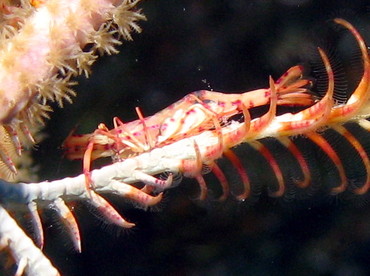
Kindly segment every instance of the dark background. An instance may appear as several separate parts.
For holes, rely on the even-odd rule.
[[[80,174],[82,165],[80,161],[72,162],[61,158],[60,146],[71,129],[77,126],[79,133],[92,132],[101,121],[112,127],[112,117],[117,116],[126,121],[136,119],[135,107],[139,105],[145,115],[150,115],[160,110],[194,90],[205,89],[227,92],[240,92],[268,86],[268,75],[277,78],[290,67],[299,64],[305,65],[310,76],[317,77],[310,66],[316,61],[315,46],[323,46],[337,63],[343,64],[343,83],[347,80],[349,90],[357,81],[361,71],[356,45],[345,33],[328,21],[339,16],[350,20],[370,42],[370,1],[256,0],[202,0],[149,0],[139,4],[148,20],[140,23],[144,31],[121,46],[119,55],[101,58],[93,67],[93,75],[88,79],[79,78],[78,95],[73,104],[61,109],[56,108],[45,130],[46,138],[34,151],[35,162],[39,167],[39,179],[56,179]],[[75,253],[65,231],[51,210],[44,212],[44,225],[46,232],[46,253],[64,275],[367,275],[370,271],[370,207],[366,198],[333,197],[319,192],[303,200],[274,199],[262,194],[255,203],[230,200],[222,204],[211,198],[201,204],[196,199],[198,187],[194,180],[186,180],[178,187],[167,192],[162,203],[146,212],[116,197],[108,198],[129,221],[135,222],[137,226],[129,231],[105,223],[86,205],[79,203],[74,208],[81,229],[83,253]],[[217,190],[217,185],[208,180],[209,184]]]

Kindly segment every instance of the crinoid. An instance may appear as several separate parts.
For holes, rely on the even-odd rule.
[[[245,238],[240,242],[235,236],[244,236],[248,231],[264,232],[268,242],[279,224],[278,216],[251,215],[246,218],[219,215],[222,206],[247,206],[246,201],[271,197],[288,199],[311,193],[323,187],[326,196],[348,194],[355,198],[368,193],[370,169],[367,140],[369,135],[368,108],[370,66],[368,53],[361,27],[361,33],[345,19],[335,19],[335,24],[343,29],[361,54],[360,79],[346,99],[336,100],[336,76],[325,50],[317,48],[324,69],[319,72],[326,81],[323,95],[317,94],[313,79],[303,74],[303,66],[294,66],[277,79],[265,74],[263,89],[231,94],[213,91],[210,84],[207,89],[193,92],[177,101],[151,116],[146,116],[145,107],[136,108],[137,120],[132,121],[113,118],[113,127],[102,123],[89,134],[70,134],[63,145],[69,159],[83,159],[81,175],[52,181],[15,184],[0,180],[0,235],[0,244],[15,262],[18,274],[27,273],[31,275],[59,275],[56,267],[67,274],[75,274],[64,255],[61,261],[50,252],[54,265],[43,252],[58,246],[61,238],[53,232],[55,224],[45,229],[39,211],[50,208],[61,222],[76,251],[84,258],[91,252],[94,257],[83,267],[86,274],[130,274],[138,273],[147,274],[172,274],[189,265],[186,259],[204,260],[222,272],[223,262],[218,268],[217,255],[228,254],[233,260],[234,267],[252,260],[255,256],[268,259],[270,265],[276,263],[269,256],[289,249],[289,243],[279,247],[271,244],[268,250],[260,250]],[[16,172],[11,156],[19,154],[22,148],[18,129],[31,139],[32,135],[25,125],[36,117],[31,111],[49,100],[59,102],[73,94],[69,87],[70,77],[83,73],[88,74],[96,52],[115,53],[120,37],[130,38],[128,31],[137,29],[136,20],[144,18],[138,11],[132,10],[138,1],[120,1],[125,8],[109,4],[105,1],[77,1],[83,8],[74,10],[75,1],[61,2],[41,1],[21,2],[21,6],[1,7],[12,15],[1,18],[7,26],[3,39],[11,44],[19,32],[25,31],[27,35],[36,27],[44,30],[41,24],[26,28],[28,20],[42,12],[53,11],[53,15],[63,14],[68,19],[65,25],[79,26],[82,20],[100,19],[105,23],[93,25],[95,30],[85,39],[80,37],[87,34],[80,29],[68,33],[76,40],[82,39],[83,43],[76,48],[60,47],[71,36],[59,38],[64,27],[56,23],[46,31],[53,38],[49,53],[40,59],[44,65],[53,64],[52,68],[40,70],[49,74],[39,80],[37,74],[19,76],[8,72],[8,76],[20,80],[20,84],[32,83],[3,96],[15,97],[15,105],[6,103],[0,113],[0,137],[6,146],[0,144],[2,162],[7,171]],[[126,206],[123,212],[114,199],[147,209],[162,201],[165,191],[181,182],[182,186],[171,194],[180,193],[182,188],[198,183],[196,204],[200,202],[212,205],[215,215],[209,219],[200,209],[191,214],[192,219],[187,220],[177,213],[174,220],[181,218],[181,228],[164,230],[169,221],[165,209],[159,226],[149,230]],[[130,248],[128,239],[118,239],[101,247],[100,232],[94,231],[89,237],[90,225],[74,211],[75,201],[84,201],[105,224],[116,225],[122,229],[141,224],[144,234]],[[22,215],[26,212],[32,225],[33,242],[7,211]],[[115,98],[96,93],[100,97],[96,108],[126,109]],[[186,201],[187,194],[173,200],[170,194],[167,200],[183,213],[188,212],[193,201]],[[38,47],[13,47],[22,58],[22,50],[46,49],[41,39]],[[233,258],[234,252],[239,246],[245,252],[252,251],[246,258]],[[218,243],[214,248],[204,250],[204,241],[213,239]],[[91,162],[102,157],[108,157],[106,165],[100,167],[97,161],[91,169]],[[162,234],[158,242],[147,242],[151,236]],[[184,242],[173,242],[172,237],[186,237]],[[161,254],[169,248],[174,248],[174,255]],[[99,5],[103,5],[103,15],[94,11]],[[12,69],[12,64],[6,54],[3,60]],[[202,232],[199,238],[194,239],[191,235],[198,231]],[[142,268],[149,257],[153,261],[148,267]],[[283,236],[289,238],[290,231],[284,227]],[[26,3],[30,13],[20,13]],[[91,103],[83,98],[83,105],[89,108]],[[265,223],[255,223],[259,216],[263,217]],[[205,221],[214,223],[203,227],[199,226]],[[298,216],[295,225],[306,218]],[[230,243],[230,250],[225,250],[225,243]],[[156,264],[159,257],[165,264]],[[136,252],[140,252],[139,257],[131,257]],[[246,271],[237,269],[238,275]],[[90,250],[95,245],[99,250]],[[104,13],[112,7],[114,11]],[[121,21],[123,15],[128,21]],[[48,172],[54,176],[54,169]]]

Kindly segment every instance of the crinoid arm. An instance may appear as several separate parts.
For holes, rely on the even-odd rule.
[[[349,30],[356,40],[361,51],[363,63],[363,75],[358,85],[346,103],[334,103],[334,74],[328,58],[322,49],[318,49],[326,71],[328,82],[326,94],[320,100],[314,101],[306,86],[310,86],[310,81],[302,78],[302,67],[298,66],[292,67],[276,81],[269,79],[269,88],[256,90],[240,94],[225,94],[218,92],[203,90],[191,93],[171,106],[145,119],[138,110],[139,120],[127,123],[117,122],[113,130],[106,130],[104,135],[114,141],[112,145],[118,154],[126,147],[137,155],[154,152],[158,148],[164,148],[186,139],[191,140],[193,154],[180,160],[179,166],[175,172],[180,172],[186,176],[196,178],[200,185],[202,199],[206,197],[207,189],[203,176],[203,167],[208,166],[214,171],[223,188],[222,199],[229,190],[227,178],[215,161],[223,155],[228,158],[235,168],[243,183],[245,191],[237,198],[244,199],[250,195],[251,187],[250,178],[245,167],[239,159],[233,152],[233,148],[245,143],[252,147],[264,157],[272,169],[278,183],[275,196],[283,196],[285,189],[286,177],[274,155],[265,144],[264,139],[270,137],[274,138],[289,151],[299,165],[302,175],[302,180],[294,179],[295,184],[302,188],[308,187],[312,178],[310,166],[300,148],[295,145],[295,135],[301,135],[320,149],[336,168],[340,180],[338,186],[332,189],[332,193],[342,193],[348,186],[348,180],[341,159],[335,146],[323,134],[325,128],[331,128],[343,136],[356,150],[367,168],[368,160],[363,148],[354,136],[340,125],[350,120],[355,121],[363,116],[368,97],[369,85],[369,59],[365,43],[356,29],[347,21],[340,19],[334,20]],[[277,114],[277,105],[300,105],[304,107],[301,111],[294,113]],[[270,104],[268,112],[258,117],[251,119],[249,112],[250,108]],[[198,139],[205,133],[211,133],[218,140],[218,144],[208,144],[203,149]],[[127,142],[133,141],[134,136],[129,136],[130,130],[135,132],[141,139],[131,145]],[[232,119],[235,114],[241,115],[245,122],[237,122]],[[96,150],[91,146],[84,154],[91,154]],[[152,189],[146,188],[142,191],[150,193]],[[131,158],[122,153],[122,159]],[[84,158],[87,163],[92,158]],[[145,183],[146,176],[140,178]],[[136,176],[140,175],[137,170]]]

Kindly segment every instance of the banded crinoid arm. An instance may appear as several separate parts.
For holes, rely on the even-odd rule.
[[[136,8],[140,0],[106,0],[102,1],[88,0],[74,0],[68,1],[52,0],[42,1],[16,0],[7,5],[3,4],[1,12],[0,59],[0,122],[3,132],[11,138],[13,146],[19,155],[22,146],[18,136],[18,132],[23,132],[34,143],[32,136],[28,129],[32,126],[40,124],[51,109],[47,104],[48,101],[56,101],[62,107],[64,100],[70,101],[75,94],[71,87],[77,83],[71,78],[82,73],[89,77],[91,66],[101,53],[113,54],[118,53],[117,46],[121,44],[120,38],[130,40],[132,31],[141,31],[136,21],[146,19]],[[11,163],[7,161],[12,150],[2,151],[7,157],[1,156],[1,161],[12,171]],[[4,143],[4,147],[12,147]]]

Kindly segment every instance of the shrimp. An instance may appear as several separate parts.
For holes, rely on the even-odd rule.
[[[232,94],[203,90],[190,93],[182,99],[154,115],[144,118],[139,108],[135,108],[139,119],[125,124],[117,117],[113,118],[114,128],[110,130],[103,124],[99,125],[97,129],[91,134],[77,135],[73,134],[69,135],[63,144],[67,159],[83,159],[83,165],[88,190],[91,184],[89,173],[92,161],[98,158],[111,156],[118,161],[149,151],[154,148],[164,146],[185,138],[193,136],[207,130],[216,128],[219,123],[225,122],[234,115],[241,113],[246,114],[248,109],[268,104],[271,97],[271,88],[266,89],[260,89],[239,94]],[[302,78],[302,66],[295,66],[290,69],[274,83],[277,95],[277,105],[308,106],[314,104],[314,99],[308,88],[310,81]],[[164,188],[169,183],[159,181],[157,187]]]

